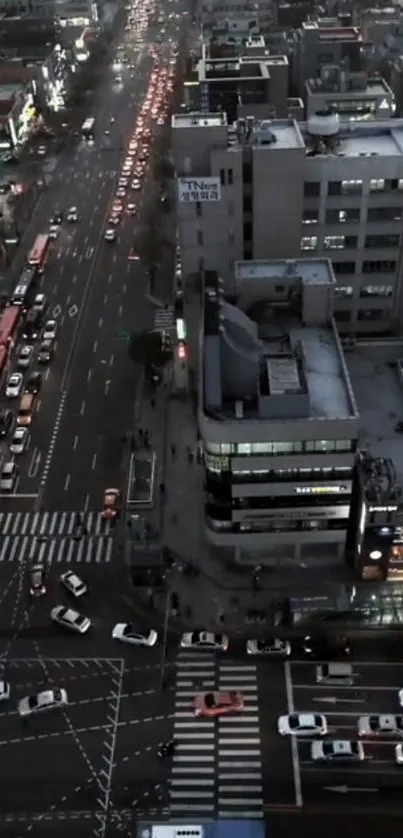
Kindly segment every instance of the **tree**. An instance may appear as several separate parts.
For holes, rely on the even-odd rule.
[[[161,216],[154,207],[149,213],[142,228],[138,232],[135,238],[135,249],[148,274],[150,282],[150,291],[153,292],[155,281],[156,273],[162,261],[164,248],[170,243],[164,237],[161,227]]]
[[[165,366],[172,357],[172,352],[170,348],[164,341],[161,332],[157,331],[144,331],[139,333],[132,333],[129,340],[128,351],[130,359],[135,363],[141,364],[145,369],[147,377],[151,371],[155,368],[159,369]]]

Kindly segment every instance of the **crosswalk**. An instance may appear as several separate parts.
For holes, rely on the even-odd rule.
[[[154,330],[168,331],[173,329],[175,320],[174,311],[173,306],[168,306],[163,308],[159,307],[155,309],[154,320]]]
[[[178,745],[173,759],[170,786],[170,818],[263,818],[263,793],[262,766],[256,669],[256,665],[227,663],[209,651],[182,650],[178,655],[175,700],[174,737]],[[193,713],[192,702],[195,694],[217,690],[223,691],[240,690],[245,697],[245,709],[242,714],[223,716],[218,719],[196,718]]]
[[[110,563],[113,557],[114,539],[111,523],[103,520],[99,512],[88,512],[84,514],[72,512],[11,512],[9,513],[0,513],[0,563],[45,561],[49,564],[97,563]]]

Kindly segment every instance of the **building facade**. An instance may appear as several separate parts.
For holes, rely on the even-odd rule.
[[[184,276],[215,269],[224,280],[226,290],[231,291],[236,260],[314,257],[331,258],[336,280],[334,310],[339,329],[350,335],[397,333],[402,323],[403,124],[402,120],[387,120],[377,123],[342,124],[334,114],[319,116],[299,126],[292,120],[255,120],[251,117],[228,126],[225,114],[190,113],[174,116],[172,121],[174,156],[178,179],[178,222]]]

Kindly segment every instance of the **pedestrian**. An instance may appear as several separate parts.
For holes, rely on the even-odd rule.
[[[161,496],[164,496],[166,492],[165,482],[161,482],[159,488]]]

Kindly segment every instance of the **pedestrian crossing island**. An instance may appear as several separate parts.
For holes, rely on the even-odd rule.
[[[177,747],[173,758],[170,785],[170,818],[184,818],[262,819],[264,815],[261,745],[258,704],[256,666],[247,664],[228,664],[215,656],[213,652],[185,650],[178,655],[175,698],[174,735]],[[243,714],[223,716],[217,719],[194,717],[192,702],[196,693],[214,691],[228,692],[236,689],[244,693],[245,707]]]
[[[99,512],[88,512],[83,514],[74,512],[12,512],[0,514],[0,563],[28,563],[34,561],[45,561],[49,564],[93,563],[98,564],[111,563],[114,552],[114,540],[113,526],[110,521],[105,521]]]

